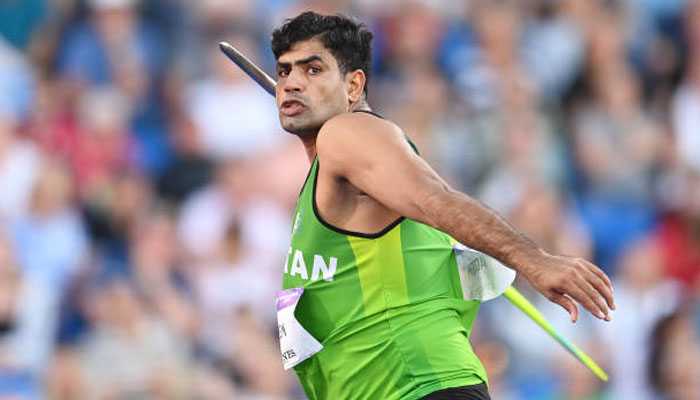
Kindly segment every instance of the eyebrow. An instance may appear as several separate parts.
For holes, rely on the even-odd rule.
[[[318,61],[324,64],[325,64],[324,60],[319,56],[317,55],[313,55],[304,59],[298,60],[293,63],[295,65],[297,66],[300,65],[308,64],[315,61]],[[289,67],[293,64],[288,62],[278,62],[277,65],[278,68],[287,68]]]

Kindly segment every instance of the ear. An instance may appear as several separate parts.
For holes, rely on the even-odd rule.
[[[360,69],[350,72],[346,73],[346,83],[348,98],[351,104],[361,100],[366,82],[366,78],[365,73]]]

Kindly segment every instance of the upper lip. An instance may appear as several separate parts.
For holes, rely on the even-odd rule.
[[[281,105],[281,107],[285,107],[293,105],[294,103],[298,103],[303,106],[305,106],[304,102],[301,100],[296,98],[292,98],[290,99],[284,100]]]

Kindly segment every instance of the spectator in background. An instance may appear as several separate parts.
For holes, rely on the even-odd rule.
[[[173,216],[164,209],[146,210],[131,227],[129,234],[129,257],[131,276],[135,286],[141,293],[149,308],[158,315],[176,332],[183,337],[193,341],[200,327],[198,313],[194,304],[194,292],[192,272],[183,269],[182,255],[176,239]]]
[[[77,199],[90,215],[106,213],[107,204],[111,201],[119,175],[139,171],[139,164],[137,160],[138,146],[131,133],[129,124],[132,114],[132,106],[124,92],[113,86],[90,87],[80,93],[73,104],[70,99],[65,98],[60,86],[50,81],[41,81],[34,112],[27,129],[29,135],[45,152],[63,160],[68,164],[75,179],[75,187],[77,191]]]
[[[68,34],[58,58],[58,70],[61,76],[79,89],[86,86],[114,85],[127,93],[132,101],[140,105],[152,89],[155,77],[162,67],[162,51],[157,40],[156,33],[146,24],[141,21],[136,8],[138,0],[88,0],[89,19],[78,23]]]
[[[196,292],[203,319],[202,327],[204,342],[208,344],[214,356],[235,365],[234,353],[239,350],[232,347],[235,343],[237,334],[236,320],[242,309],[246,312],[269,328],[274,326],[274,318],[272,300],[275,290],[270,281],[261,276],[261,258],[243,243],[240,225],[234,220],[228,227],[216,250],[217,255],[216,259],[195,267]]]
[[[688,170],[678,174],[680,195],[680,202],[662,218],[657,228],[656,234],[658,238],[665,273],[668,277],[679,280],[684,285],[685,293],[690,296],[700,296],[700,172]]]
[[[0,114],[0,182],[2,182],[2,196],[0,196],[0,222],[7,222],[15,219],[26,213],[32,188],[36,180],[42,157],[36,145],[32,142],[24,139],[19,136],[17,123],[6,115]]]
[[[437,156],[434,146],[434,132],[447,107],[448,88],[444,78],[436,67],[436,62],[444,33],[439,5],[416,1],[407,1],[393,13],[386,16],[379,21],[378,35],[383,49],[377,61],[380,71],[376,82],[368,90],[368,94],[385,116],[403,126],[410,137],[416,144],[423,157],[433,161]]]
[[[58,81],[50,79],[41,79],[37,81],[36,92],[32,106],[32,112],[29,116],[25,129],[28,137],[45,152],[66,161],[71,165],[80,137],[78,125],[77,99],[68,97],[63,89],[63,85]]]
[[[77,181],[77,187],[81,197],[85,202],[90,203],[97,201],[103,192],[108,191],[116,174],[135,168],[134,161],[135,145],[129,133],[129,121],[131,114],[131,106],[127,97],[115,87],[96,87],[87,91],[81,96],[77,111],[79,124],[76,140],[73,145],[71,161]]]
[[[526,105],[527,100],[520,105],[506,114],[501,132],[499,155],[499,161],[485,177],[479,190],[479,198],[507,215],[517,208],[531,185],[539,186],[554,186],[564,179],[564,163],[562,155],[558,149],[558,144],[548,123],[537,111]]]
[[[556,106],[573,84],[582,67],[585,56],[585,49],[586,29],[585,22],[581,20],[587,11],[577,9],[576,1],[537,1],[528,3],[533,7],[531,18],[525,20],[524,37],[522,48],[524,61],[533,75],[533,79],[539,93],[545,102]],[[577,7],[595,7],[593,2],[587,1]]]
[[[568,390],[568,385],[557,386],[562,378],[559,367],[533,369],[532,365],[555,365],[570,368],[562,359],[562,350],[520,311],[504,300],[483,303],[484,318],[491,323],[491,330],[509,346],[510,355],[508,368],[511,373],[512,390],[519,394],[516,398],[549,398]],[[510,190],[515,202],[505,215],[517,228],[538,242],[548,251],[584,257],[590,257],[592,253],[592,241],[587,230],[576,214],[572,206],[567,204],[560,193],[552,186],[530,180],[516,180],[518,188]],[[529,284],[523,280],[515,279],[517,288],[537,306],[554,326],[590,354],[595,342],[595,335],[590,334],[595,321],[584,315],[575,327],[567,323],[556,307],[552,305]],[[571,377],[573,383],[579,384],[578,370]],[[511,329],[515,325],[519,326],[517,330]]]
[[[184,9],[182,25],[169,27],[169,29],[181,29],[175,40],[178,45],[178,51],[173,54],[176,72],[183,79],[185,84],[196,81],[212,74],[210,56],[211,50],[217,46],[218,42],[223,40],[231,43],[237,47],[236,36],[235,32],[245,32],[244,35],[250,37],[245,40],[251,40],[254,47],[260,38],[260,27],[257,22],[260,1],[242,0],[223,1],[219,0],[199,0],[196,7],[183,0],[157,0],[171,3],[176,1]],[[218,55],[225,58],[223,54]]]
[[[654,399],[646,371],[652,349],[651,333],[659,320],[674,312],[681,303],[681,298],[678,283],[665,277],[658,242],[652,237],[644,237],[627,246],[621,256],[617,275],[614,281],[616,299],[622,312],[616,313],[611,324],[598,330],[609,358],[611,380],[610,392],[613,399]]]
[[[82,220],[73,203],[73,181],[68,168],[60,161],[47,159],[40,168],[36,184],[33,189],[28,211],[12,225],[12,237],[18,253],[18,258],[23,268],[23,273],[40,276],[60,290],[66,287],[71,278],[84,263],[87,249],[87,240]]]
[[[127,171],[135,171],[139,169],[137,158],[138,146],[131,134],[130,121],[133,114],[133,107],[125,93],[114,86],[91,86],[78,93],[76,98],[66,98],[61,86],[51,81],[41,81],[35,103],[35,111],[27,127],[28,134],[45,152],[63,160],[68,164],[75,179],[75,186],[78,195],[77,200],[91,208],[98,208],[112,189],[116,176]]]
[[[0,35],[0,91],[3,95],[0,98],[0,113],[6,117],[12,119],[15,124],[22,124],[29,115],[32,110],[32,103],[36,86],[36,70],[25,54],[12,47],[9,42]]]
[[[613,400],[617,398],[609,396],[602,381],[579,361],[568,353],[563,351],[558,353],[554,360],[554,370],[559,384],[555,395],[550,397],[549,400]],[[595,360],[600,360],[605,358],[605,353],[600,348],[600,344],[594,340],[586,340],[582,343],[587,347],[587,354]]]
[[[95,198],[93,203],[84,205],[84,210],[93,240],[97,265],[101,273],[110,276],[115,275],[125,277],[132,274],[129,258],[129,236],[134,227],[147,213],[154,205],[157,200],[154,196],[150,181],[138,173],[122,172],[111,177],[110,183],[100,197]]]
[[[651,356],[647,365],[651,382],[659,395],[663,398],[669,400],[691,400],[700,398],[700,353],[700,335],[691,315],[685,312],[681,311],[667,316],[659,321],[654,328],[651,343]]]
[[[172,161],[157,182],[160,195],[170,202],[178,205],[188,196],[208,183],[212,180],[215,166],[213,160],[205,155],[202,146],[200,137],[193,122],[188,118],[182,110],[178,109],[170,119],[173,138],[174,156]]]
[[[469,47],[460,49],[445,60],[448,71],[453,74],[453,79],[459,90],[459,96],[463,97],[471,108],[481,111],[488,111],[508,106],[513,93],[523,86],[530,91],[533,86],[525,69],[519,47],[519,38],[522,28],[522,16],[519,10],[519,4],[515,1],[501,1],[481,0],[476,2],[471,9],[469,22],[474,36],[464,42]]]
[[[68,34],[60,49],[57,62],[59,76],[68,83],[69,97],[92,87],[113,86],[126,95],[129,103],[133,105],[133,113],[128,121],[133,129],[133,135],[139,144],[139,161],[146,171],[155,174],[164,168],[170,155],[165,128],[164,112],[159,90],[166,58],[165,49],[158,31],[141,19],[137,8],[139,0],[88,0],[89,18],[85,21],[80,21]]]
[[[202,339],[210,359],[230,374],[235,376],[254,392],[278,398],[282,398],[292,382],[288,376],[281,376],[282,370],[277,363],[277,346],[273,302],[275,287],[272,280],[266,277],[265,259],[244,244],[239,224],[234,220],[228,227],[216,250],[216,259],[195,267],[196,292],[202,318]]]
[[[205,155],[220,160],[227,158],[254,156],[262,150],[278,143],[284,137],[277,124],[274,100],[238,68],[233,68],[230,61],[221,53],[215,43],[210,43],[207,47],[207,57],[209,72],[206,77],[192,84],[187,90],[185,101],[186,112],[194,126]],[[244,54],[252,59],[258,59],[252,39],[243,34],[225,36]]]
[[[452,74],[458,97],[470,112],[447,125],[447,134],[440,138],[443,158],[447,161],[447,168],[461,181],[459,186],[469,191],[481,193],[479,197],[504,213],[517,202],[513,188],[520,179],[533,179],[548,183],[555,183],[563,179],[561,156],[552,126],[538,106],[541,100],[537,84],[529,70],[527,55],[520,48],[520,37],[526,34],[520,3],[511,1],[495,2],[486,0],[473,3],[469,29],[461,33],[461,37],[447,37],[444,61],[448,73]]]
[[[135,397],[149,399],[190,399],[194,393],[194,367],[189,344],[156,314],[149,311],[133,286],[126,281],[115,279],[109,279],[99,286],[93,287],[85,303],[93,328],[77,349],[79,368],[82,377],[80,381],[84,386],[79,390],[81,398],[103,398],[126,399]]]
[[[656,213],[654,201],[655,177],[663,159],[666,138],[658,121],[646,114],[637,78],[627,61],[625,47],[625,39],[620,15],[611,11],[600,12],[599,19],[590,39],[587,77],[590,81],[590,96],[574,108],[572,118],[572,145],[579,181],[576,189],[580,212],[595,238],[596,259],[604,270],[611,271],[621,250],[632,240],[650,231],[655,223]]]
[[[659,166],[664,145],[664,139],[659,124],[645,116],[640,100],[639,86],[631,70],[623,66],[606,68],[595,71],[593,77],[593,88],[596,99],[575,114],[574,137],[577,163],[582,173],[584,192],[594,197],[626,200],[633,203],[647,203],[653,199],[653,171]]]
[[[278,262],[282,262],[286,253],[287,245],[285,239],[289,233],[290,217],[278,200],[261,191],[263,185],[269,178],[262,167],[267,159],[262,157],[258,159],[245,159],[231,160],[219,163],[214,182],[191,194],[182,206],[178,222],[178,236],[190,258],[196,263],[211,260],[230,223],[235,219],[240,222],[243,241],[246,246],[258,251],[260,255],[270,257]],[[273,273],[269,269],[265,273]]]
[[[548,251],[560,254],[567,254],[585,258],[591,258],[593,250],[592,237],[569,201],[556,187],[534,181],[523,180],[519,182],[523,190],[516,196],[518,200],[515,207],[506,214],[512,223]]]
[[[72,167],[79,199],[89,228],[98,247],[97,257],[105,263],[104,267],[108,269],[127,271],[127,237],[131,224],[141,216],[142,210],[152,202],[151,183],[145,178],[136,161],[137,145],[133,137],[130,133],[129,124],[132,114],[131,104],[124,93],[114,86],[104,87],[90,87],[81,94],[74,113],[77,119],[74,129],[65,130],[67,146],[63,147],[67,152],[66,156]]]
[[[680,163],[700,172],[700,133],[700,84],[700,0],[689,0],[684,14],[685,30],[685,35],[688,45],[688,61],[683,82],[676,92],[673,97],[671,115],[676,134],[674,144]]]
[[[42,391],[40,383],[42,377],[22,363],[22,358],[17,352],[18,348],[12,344],[12,339],[18,330],[18,319],[23,310],[21,310],[21,299],[24,283],[21,275],[20,268],[16,261],[13,248],[4,232],[0,232],[0,397],[23,399],[40,399]]]
[[[15,326],[19,303],[18,301],[21,284],[21,278],[19,268],[14,258],[13,248],[3,233],[0,237],[0,369],[5,368],[13,363],[5,345],[5,340],[9,332],[13,330]]]
[[[244,309],[238,312],[236,320],[237,333],[234,347],[238,350],[234,353],[241,376],[247,390],[243,390],[242,397],[255,400],[283,400],[291,396],[293,384],[295,384],[291,375],[286,373],[279,365],[279,350],[276,333],[272,335],[258,319]]]
[[[21,136],[21,127],[26,121],[30,115],[35,86],[35,78],[33,69],[24,55],[11,47],[4,39],[0,36],[0,181],[2,185],[2,196],[0,196],[0,223],[16,218],[24,213],[35,181],[41,158],[35,143]]]
[[[73,202],[72,178],[66,166],[54,160],[48,160],[41,168],[29,205],[28,213],[14,222],[11,226],[9,234],[21,269],[20,272],[24,283],[20,301],[22,306],[17,321],[18,326],[13,339],[18,363],[38,374],[43,374],[53,351],[58,324],[58,312],[60,303],[69,284],[85,265],[88,249],[88,240],[82,221]]]

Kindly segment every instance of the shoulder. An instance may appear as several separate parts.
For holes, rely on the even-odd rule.
[[[337,115],[328,120],[321,129],[321,132],[326,132],[340,130],[346,130],[351,129],[355,130],[359,129],[366,130],[385,130],[392,131],[395,133],[401,133],[401,129],[395,124],[388,120],[367,112],[346,112]]]
[[[343,151],[344,152],[358,146],[365,148],[372,144],[386,143],[403,141],[403,132],[397,125],[390,121],[368,113],[358,112],[340,113],[328,120],[322,127],[317,138],[317,151],[320,153]]]

